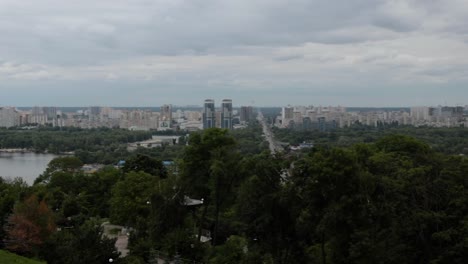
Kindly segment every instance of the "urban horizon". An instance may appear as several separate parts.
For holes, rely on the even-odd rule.
[[[246,104],[235,103],[236,101],[232,98],[234,108],[237,108],[241,106],[251,106],[255,108],[281,108],[287,106],[324,106],[322,107],[331,106],[340,106],[348,108],[358,108],[381,109],[390,109],[401,108],[408,109],[412,107],[427,106],[459,106],[463,107],[468,108],[468,103],[449,104],[447,103],[429,104],[401,105],[354,105],[332,104],[311,103],[307,104],[292,103],[288,103],[276,105],[257,105],[254,103],[244,103]],[[199,104],[182,104],[162,103],[159,105],[127,105],[129,106],[121,105],[91,104],[73,105],[45,104],[20,105],[8,104],[0,104],[0,108],[3,107],[14,107],[20,109],[31,109],[34,107],[46,107],[67,108],[85,108],[93,106],[104,107],[108,107],[118,109],[138,109],[155,108],[159,108],[164,105],[168,104],[175,108],[203,108],[203,103]],[[224,99],[212,99],[217,101],[221,101]],[[231,98],[224,98],[229,99]]]
[[[298,105],[294,106],[271,107],[239,106],[235,107],[232,99],[223,99],[221,102],[206,98],[202,107],[179,107],[168,104],[157,107],[122,108],[95,106],[81,107],[73,107],[35,106],[31,108],[0,107],[0,127],[12,127],[36,125],[47,125],[65,127],[96,128],[100,127],[121,128],[132,130],[185,130],[194,131],[209,128],[217,127],[229,129],[245,128],[248,123],[255,119],[254,110],[267,111],[272,119],[272,125],[282,128],[293,128],[303,130],[318,129],[323,131],[351,126],[355,124],[362,124],[370,126],[394,125],[404,125],[446,127],[468,126],[468,106],[419,106],[415,107],[375,108],[335,106],[302,106]]]

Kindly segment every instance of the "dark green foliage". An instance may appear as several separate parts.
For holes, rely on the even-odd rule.
[[[391,136],[379,140],[372,149],[360,146],[347,150],[332,149],[319,151],[301,161],[296,166],[293,181],[299,197],[307,199],[306,206],[301,207],[298,222],[301,231],[311,235],[305,238],[310,245],[308,252],[310,260],[334,263],[394,263],[403,262],[417,263],[451,259],[452,263],[462,263],[466,245],[462,236],[467,236],[467,231],[459,222],[463,217],[450,214],[450,204],[460,199],[466,200],[467,196],[466,183],[457,182],[457,177],[444,177],[443,168],[447,166],[447,157],[436,154],[427,145],[408,137],[400,136]],[[467,209],[456,205],[455,211],[467,213]],[[463,168],[464,159],[460,159],[455,168]],[[463,175],[463,171],[458,170],[459,176]],[[454,193],[447,190],[459,190]],[[450,257],[445,256],[450,252]]]
[[[27,183],[22,180],[23,179],[18,178],[12,181],[7,181],[0,177],[0,221],[1,227],[4,227],[6,225],[8,216],[12,213],[15,202],[23,199],[29,192],[28,188]],[[0,230],[0,248],[4,247],[5,230],[2,228]]]
[[[255,122],[251,121],[248,127],[244,129],[235,130],[231,131],[231,134],[235,139],[237,143],[239,152],[244,155],[248,154],[253,155],[260,153],[263,151],[268,150],[268,144],[264,140],[262,136],[262,127],[257,121]]]
[[[137,154],[137,156],[127,159],[122,169],[126,173],[133,171],[136,172],[142,171],[148,174],[162,178],[167,178],[167,172],[161,161],[151,157],[144,155]]]
[[[105,147],[106,152],[116,147],[115,143],[127,143],[145,140],[151,138],[151,132],[134,131],[130,131],[122,129],[110,129],[106,128],[92,129],[83,129],[70,127],[64,128],[50,128],[45,127],[35,130],[14,130],[0,129],[0,148],[24,148],[31,149],[38,152],[48,151],[54,153],[73,151],[80,149],[87,151],[97,151]]]
[[[213,160],[219,159],[225,157],[233,150],[236,143],[234,139],[229,135],[227,130],[215,129],[207,129],[202,134],[196,133],[192,134],[189,140],[189,144],[184,153],[182,167],[182,182],[189,191],[188,194],[194,197],[205,198],[205,199],[209,198],[211,191],[207,183],[209,183],[212,169],[217,169],[212,167]]]
[[[202,259],[209,263],[418,263],[448,263],[462,263],[467,251],[466,237],[467,193],[467,162],[465,158],[445,156],[436,152],[426,144],[409,137],[396,135],[382,138],[373,144],[358,144],[348,148],[324,148],[314,149],[306,155],[273,157],[266,153],[250,156],[238,156],[237,147],[225,131],[215,129],[192,135],[181,162],[182,170],[178,184],[186,195],[205,198],[205,204],[188,212],[176,204],[170,205],[174,213],[171,220],[162,216],[167,214],[165,198],[154,196],[156,207],[152,204],[151,219],[156,219],[156,236],[148,240],[147,250],[153,246],[172,255],[176,251],[191,259]],[[211,248],[199,248],[198,240],[191,239],[190,232],[196,239],[202,229],[211,231]],[[193,243],[190,249],[180,241]],[[152,241],[159,241],[150,247]]]
[[[84,129],[68,127],[60,129],[43,127],[35,130],[24,130],[0,129],[0,148],[22,148],[37,152],[46,152],[58,154],[74,152],[74,156],[87,164],[92,163],[113,164],[137,154],[142,154],[161,159],[173,159],[177,157],[182,146],[178,145],[168,147],[166,146],[148,149],[144,148],[138,148],[134,153],[127,151],[127,144],[133,142],[146,140],[151,138],[153,132],[137,131],[130,131],[122,129],[110,129],[106,128],[92,129]]]
[[[62,128],[41,127],[35,130],[7,129],[0,128],[0,148],[22,148],[37,152],[46,152],[60,154],[74,152],[74,156],[86,164],[95,163],[110,164],[114,165],[121,160],[125,160],[140,154],[145,155],[162,160],[172,160],[177,158],[182,151],[185,144],[185,138],[183,135],[178,145],[169,145],[164,143],[162,147],[146,148],[140,147],[132,152],[127,149],[127,144],[139,141],[150,139],[153,134],[186,135],[182,132],[132,131],[121,129],[111,129],[107,128],[89,129],[83,129],[70,127]]]
[[[57,157],[50,161],[44,173],[39,176],[33,183],[36,184],[45,182],[49,182],[54,174],[61,173],[64,175],[70,175],[79,171],[83,165],[83,163],[80,159],[73,156],[66,156],[62,157]]]
[[[227,241],[222,245],[214,247],[211,254],[208,259],[208,263],[219,264],[232,264],[245,263],[244,259],[247,259],[246,254],[248,251],[248,245],[246,239],[241,237],[236,236],[232,236],[227,239]]]
[[[145,221],[149,214],[151,197],[156,191],[157,184],[159,179],[153,176],[143,172],[130,172],[124,176],[123,180],[116,183],[112,190],[112,197],[110,201],[111,210],[110,214],[112,222],[116,224],[120,224],[130,226],[135,226],[141,221]]]
[[[94,264],[109,263],[109,258],[117,259],[119,255],[114,246],[115,242],[115,239],[110,239],[103,236],[103,230],[98,221],[92,220],[86,222],[82,225],[77,227],[56,232],[43,247],[41,251],[42,258],[50,264],[78,264],[85,263]]]
[[[56,159],[51,161],[46,172],[37,179],[36,183],[33,187],[36,193],[45,198],[50,206],[59,214],[58,219],[82,216],[89,217],[93,216],[104,217],[109,217],[109,211],[111,192],[113,185],[118,181],[121,176],[121,171],[112,167],[105,167],[101,170],[93,174],[85,174],[76,169],[71,170],[65,169],[55,170],[51,170],[52,165]],[[65,157],[70,160],[73,157]]]
[[[54,162],[47,173],[48,177],[31,188],[23,187],[19,183],[0,182],[2,213],[7,216],[17,198],[33,192],[46,201],[55,212],[58,226],[70,228],[54,234],[48,245],[51,253],[62,259],[76,246],[89,263],[93,263],[92,257],[98,254],[90,244],[100,249],[102,241],[95,238],[99,232],[83,224],[92,216],[110,217],[112,223],[130,226],[130,257],[118,260],[124,263],[154,263],[156,255],[163,256],[166,261],[180,259],[210,263],[464,263],[468,257],[468,159],[463,156],[448,155],[453,149],[438,151],[444,136],[460,137],[460,142],[464,142],[465,132],[460,130],[392,128],[426,137],[422,141],[406,135],[380,135],[363,127],[329,133],[298,134],[286,135],[287,131],[278,131],[299,142],[310,136],[317,143],[315,148],[294,153],[282,153],[272,156],[263,145],[258,125],[254,124],[244,131],[230,131],[219,129],[210,129],[190,135],[188,145],[154,149],[140,149],[132,155],[125,157],[127,164],[123,169],[106,168],[92,175],[85,175],[66,162]],[[175,160],[174,168],[166,171],[159,160]],[[107,245],[100,255],[112,255],[112,247]],[[78,242],[89,236],[90,245],[82,245]],[[423,131],[434,137],[434,142],[424,143],[429,140]],[[50,259],[49,255],[43,253],[43,258]]]
[[[401,126],[386,128],[385,129],[366,126],[353,126],[335,130],[331,132],[309,131],[297,131],[290,129],[282,129],[274,128],[273,131],[277,140],[293,145],[298,145],[304,141],[313,142],[315,146],[330,147],[334,146],[343,147],[348,147],[361,142],[369,143],[374,142],[383,137],[395,135],[396,134],[410,136],[428,144],[433,150],[447,154],[463,154],[468,155],[468,130],[465,128],[446,128],[424,127]]]
[[[241,176],[238,173],[239,156],[235,149],[236,143],[233,137],[229,135],[227,130],[213,128],[205,130],[202,134],[192,134],[189,140],[189,145],[184,153],[181,180],[185,191],[189,196],[204,199],[204,206],[209,212],[207,216],[205,212],[203,215],[208,217],[212,227],[210,229],[213,235],[212,243],[216,245],[220,240],[224,240],[226,237],[220,233],[220,218],[221,210],[224,210],[229,203],[233,201],[233,191],[235,187],[239,182]],[[201,222],[205,221],[203,216]]]

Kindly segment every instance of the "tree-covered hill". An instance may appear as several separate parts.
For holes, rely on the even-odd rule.
[[[20,181],[0,181],[0,201],[3,247],[27,256],[35,256],[53,263],[101,263],[111,257],[115,260],[118,255],[113,246],[114,241],[103,237],[100,223],[105,219],[116,225],[126,226],[129,234],[128,257],[117,259],[116,263],[156,263],[163,256],[166,261],[188,260],[197,263],[442,263],[465,263],[468,255],[468,157],[443,153],[424,142],[409,136],[392,134],[377,138],[371,142],[351,144],[344,146],[318,146],[295,155],[284,152],[271,156],[258,134],[251,135],[219,129],[209,129],[189,135],[188,146],[180,146],[180,153],[172,163],[162,163],[161,159],[141,154],[128,157],[123,168],[106,167],[94,174],[84,174],[76,167],[82,162],[76,157],[59,158],[50,163],[48,168],[31,188]],[[248,132],[260,133],[256,127]]]

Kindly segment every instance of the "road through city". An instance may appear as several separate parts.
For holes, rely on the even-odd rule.
[[[265,138],[269,144],[269,148],[272,155],[276,154],[277,152],[281,152],[283,149],[281,145],[274,140],[274,137],[269,125],[266,121],[261,111],[259,109],[258,111],[257,120],[259,121],[263,128],[263,134]]]

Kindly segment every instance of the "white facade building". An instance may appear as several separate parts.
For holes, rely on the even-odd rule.
[[[19,120],[20,122],[20,115],[16,109],[12,107],[0,107],[0,127],[5,127],[7,128],[16,126],[20,125]]]

